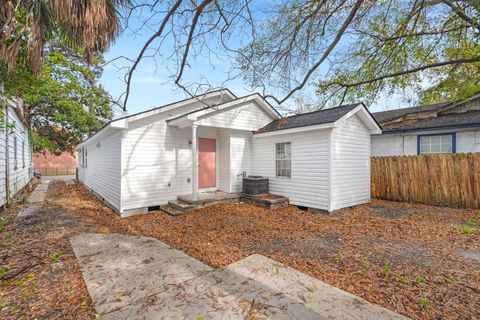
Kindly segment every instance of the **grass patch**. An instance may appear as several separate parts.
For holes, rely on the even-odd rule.
[[[0,231],[3,231],[8,224],[11,223],[11,219],[5,218],[0,218]]]
[[[427,298],[424,297],[419,300],[420,306],[424,309],[428,309],[429,305],[430,307],[430,302],[428,298]]]
[[[54,253],[50,256],[50,258],[52,263],[58,263],[60,262],[60,258],[61,254],[57,252],[56,252]]]
[[[385,262],[382,269],[382,273],[384,277],[386,277],[390,275],[391,274],[392,264],[389,262]]]
[[[428,282],[428,279],[424,276],[419,276],[418,278],[417,276],[417,282],[419,283],[423,283],[421,284],[426,283]]]
[[[456,228],[458,232],[462,234],[466,234],[468,235],[473,234],[476,230],[476,228],[468,225],[463,225],[465,226],[457,226]]]
[[[477,221],[474,219],[470,219],[465,223],[469,226],[470,226],[474,227],[477,226]]]

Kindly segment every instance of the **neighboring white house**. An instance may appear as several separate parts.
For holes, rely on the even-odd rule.
[[[0,130],[0,206],[4,206],[7,202],[7,198],[12,198],[26,186],[31,180],[33,176],[32,158],[31,145],[29,135],[28,128],[24,120],[23,110],[20,102],[14,101],[1,97],[0,102],[2,111],[4,115],[2,124]]]
[[[453,103],[445,103],[373,113],[376,120],[381,124],[383,131],[382,135],[372,136],[372,156],[386,156],[409,155],[440,153],[455,153],[480,152],[480,92],[468,99]]]
[[[289,197],[291,204],[330,211],[367,202],[370,198],[370,135],[380,133],[381,129],[367,110],[362,104],[350,105],[307,114],[284,118],[258,94],[238,98],[228,90],[220,90],[112,121],[94,135],[77,146],[79,154],[78,179],[123,216],[145,212],[150,208],[164,204],[180,195],[216,190],[227,192],[241,192],[243,175],[260,175],[270,178],[270,192]]]

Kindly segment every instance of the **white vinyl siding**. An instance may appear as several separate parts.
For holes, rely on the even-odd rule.
[[[84,184],[115,209],[120,210],[120,191],[121,179],[120,175],[121,165],[121,133],[117,130],[108,135],[102,136],[84,147],[84,164],[78,169],[82,171],[79,177]]]
[[[353,115],[341,123],[339,127],[332,129],[331,144],[332,151],[331,160],[331,174],[332,178],[331,187],[331,211],[343,208],[369,202],[370,198],[370,132],[357,115]]]
[[[6,142],[8,139],[9,165],[8,163],[9,173],[9,182],[10,196],[13,197],[25,187],[31,180],[33,176],[32,165],[31,147],[28,130],[15,111],[12,107],[8,107],[8,118],[4,119],[13,127],[8,129],[5,122],[0,132],[0,205],[4,205],[6,202]],[[15,169],[14,148],[15,140],[17,140],[17,149],[19,143],[25,146],[25,159],[29,159],[25,162],[25,166],[19,165],[17,157],[17,169]],[[5,112],[5,106],[1,109]]]
[[[390,156],[413,155],[417,155],[417,135],[424,135],[440,133],[442,131],[422,131],[422,133],[405,133],[404,135],[396,134],[390,134],[376,135],[372,136],[372,145],[371,156]],[[456,131],[456,153],[480,152],[480,130],[464,129]],[[452,132],[451,130],[449,131],[443,131],[447,134]]]
[[[265,176],[269,178],[269,188],[271,193],[277,194],[289,197],[291,204],[319,209],[328,210],[329,196],[329,130],[325,129],[298,133],[283,133],[271,136],[264,136],[258,135],[254,137],[253,156],[253,175]],[[287,141],[291,142],[291,178],[280,177],[276,177],[275,167],[276,157],[276,143],[281,143]]]
[[[230,134],[230,168],[231,178],[230,182],[231,186],[230,192],[242,192],[243,171],[248,175],[252,173],[252,132],[232,131]]]
[[[208,126],[221,128],[240,129],[238,130],[254,131],[262,127],[272,121],[272,118],[254,101],[250,101],[244,105],[230,108],[225,110],[213,111],[203,117],[203,119],[199,119],[198,124],[202,126]]]

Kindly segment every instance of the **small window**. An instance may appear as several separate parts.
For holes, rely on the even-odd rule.
[[[22,167],[25,168],[25,141],[22,141]]]
[[[426,135],[418,136],[418,154],[426,154],[449,153],[456,153],[455,147],[456,143],[455,142],[456,136],[453,132],[449,134],[433,135]]]
[[[17,137],[14,137],[14,141],[13,139],[14,145],[14,169],[17,169],[17,164],[18,166],[17,161]]]
[[[277,143],[276,146],[276,176],[279,177],[291,177],[291,144],[290,142],[287,142],[283,143]]]

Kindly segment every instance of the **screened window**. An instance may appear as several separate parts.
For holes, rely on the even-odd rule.
[[[17,164],[18,166],[17,159],[17,137],[14,137],[14,141],[13,139],[14,145],[14,169],[17,169]]]
[[[25,143],[26,142],[22,141],[22,167],[25,168]]]
[[[449,153],[455,153],[455,134],[446,134],[444,135],[427,135],[418,137],[419,141],[419,148],[418,153],[421,154]]]
[[[283,143],[277,143],[276,146],[276,176],[279,177],[291,177],[291,144],[290,142],[287,142]]]

